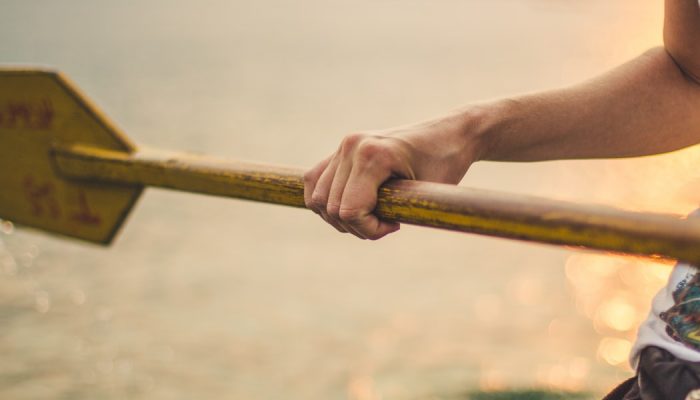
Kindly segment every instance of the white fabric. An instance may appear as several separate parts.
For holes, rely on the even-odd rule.
[[[640,327],[638,332],[637,339],[632,349],[630,356],[630,364],[636,369],[641,351],[644,347],[653,346],[664,348],[675,356],[688,361],[696,362],[700,362],[700,352],[674,339],[666,332],[667,324],[661,319],[660,314],[670,309],[675,303],[673,296],[673,292],[679,289],[683,289],[687,283],[699,270],[686,264],[679,263],[675,267],[669,279],[667,286],[661,289],[653,300],[651,312],[648,317]]]
[[[674,268],[665,287],[661,289],[652,301],[652,307],[648,317],[639,328],[637,338],[630,355],[630,363],[635,370],[638,364],[640,352],[644,347],[651,346],[660,347],[668,351],[678,358],[693,362],[700,362],[700,351],[695,349],[700,348],[700,314],[696,311],[700,308],[692,307],[700,301],[698,294],[700,290],[700,275],[697,280],[692,280],[698,272],[698,268],[684,263],[678,263]],[[684,332],[676,339],[669,334],[667,322],[669,318],[662,319],[662,313],[667,313],[673,306],[680,307],[686,306],[678,313],[680,317],[694,315],[693,320],[684,321],[679,325],[673,324]],[[691,216],[696,217],[700,216],[700,210],[694,212]],[[673,296],[680,297],[677,303]]]

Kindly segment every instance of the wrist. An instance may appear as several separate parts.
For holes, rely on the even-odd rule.
[[[471,105],[457,111],[453,117],[459,120],[460,127],[458,133],[463,150],[463,154],[472,162],[484,160],[493,160],[496,150],[498,142],[498,133],[503,130],[504,126],[505,116],[507,115],[508,101],[496,101]]]

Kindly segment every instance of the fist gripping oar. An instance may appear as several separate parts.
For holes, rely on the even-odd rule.
[[[46,231],[104,244],[110,244],[145,185],[299,207],[304,207],[302,170],[221,160],[210,157],[138,148],[61,74],[43,70],[1,69],[0,74],[0,217]],[[607,207],[577,204],[426,182],[395,180],[386,183],[380,188],[376,213],[380,218],[411,224],[494,236],[622,253],[669,258],[700,264],[700,222],[667,215],[630,212]]]

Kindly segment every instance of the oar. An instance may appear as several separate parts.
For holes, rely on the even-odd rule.
[[[222,160],[204,156],[148,149],[139,150],[60,73],[41,70],[14,70],[0,69],[0,217],[43,230],[103,244],[110,243],[143,188],[151,186],[304,208],[302,171],[298,169]],[[700,221],[659,214],[631,212],[603,206],[579,204],[419,181],[393,180],[380,187],[376,212],[380,218],[409,224],[537,242],[638,255],[676,259],[700,264]]]

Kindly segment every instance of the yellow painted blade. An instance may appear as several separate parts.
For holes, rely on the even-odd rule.
[[[0,217],[30,227],[102,244],[110,243],[141,192],[142,186],[68,181],[56,174],[50,153],[53,146],[78,143],[131,153],[136,148],[117,127],[107,118],[62,74],[53,71],[34,69],[0,69]]]

